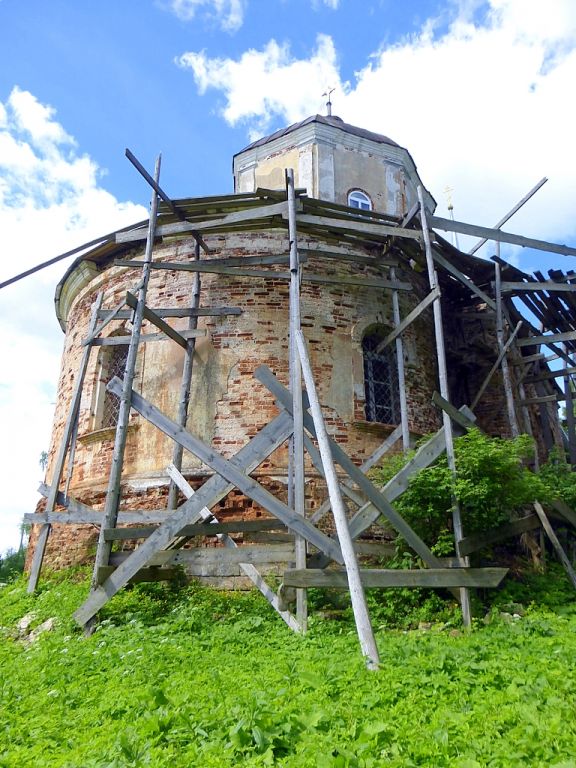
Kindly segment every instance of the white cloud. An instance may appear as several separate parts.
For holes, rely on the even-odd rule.
[[[424,182],[439,201],[439,213],[445,212],[444,187],[452,186],[455,217],[491,226],[545,174],[551,179],[530,204],[507,225],[510,230],[554,240],[576,237],[573,203],[576,195],[576,163],[573,148],[573,85],[576,80],[576,4],[571,0],[550,0],[544,5],[538,0],[459,0],[444,10],[442,19],[427,19],[418,35],[373,52],[350,85],[341,81],[334,42],[326,35],[318,36],[317,47],[308,58],[294,60],[287,45],[271,40],[261,51],[249,50],[236,59],[211,58],[204,52],[183,54],[178,64],[190,67],[200,92],[217,88],[225,98],[221,113],[229,124],[247,123],[251,138],[266,132],[272,126],[293,122],[319,110],[319,96],[328,86],[335,87],[334,111],[349,122],[383,133],[410,149]]]
[[[0,282],[45,260],[100,235],[147,217],[146,209],[131,203],[121,203],[99,185],[99,167],[91,158],[78,153],[75,141],[55,119],[54,109],[42,104],[29,92],[14,88],[5,103],[0,105]],[[37,500],[35,481],[41,479],[40,453],[48,448],[63,337],[55,318],[53,300],[55,286],[68,262],[63,262],[0,290],[0,357],[2,364],[0,379],[0,423],[3,429],[0,447],[3,487],[0,503],[0,552],[9,546],[17,546],[19,521],[24,513],[34,510]]]
[[[229,32],[235,32],[242,26],[245,12],[246,0],[171,0],[170,5],[171,11],[179,18],[184,21],[188,21],[194,18],[197,12],[202,8],[207,9],[208,15],[216,18],[220,26],[225,30]]]
[[[289,45],[271,40],[261,52],[251,49],[242,54],[238,61],[218,58],[210,60],[205,52],[188,52],[179,57],[177,62],[180,66],[191,69],[199,91],[203,93],[210,88],[220,90],[225,94],[227,102],[222,113],[227,122],[233,125],[241,121],[247,122],[251,133],[265,131],[274,117],[279,116],[288,123],[294,122],[311,113],[315,113],[323,101],[321,95],[328,86],[340,81],[335,48],[330,36],[318,35],[315,49],[308,60],[297,60],[291,54]]]

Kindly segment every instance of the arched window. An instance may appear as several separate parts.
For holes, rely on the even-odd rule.
[[[398,375],[395,350],[391,344],[380,352],[375,351],[387,334],[388,330],[381,326],[372,326],[365,335],[362,341],[364,368],[365,402],[365,413],[367,421],[389,424],[397,424],[400,420],[400,407]]]
[[[348,193],[348,206],[358,208],[364,210],[372,210],[372,203],[370,199],[367,194],[360,190],[356,189],[352,190]]]
[[[107,391],[106,386],[110,380],[117,376],[123,380],[128,354],[128,344],[114,344],[102,348],[99,357],[99,377],[94,410],[94,429],[101,429],[113,428],[117,425],[119,412],[120,401],[118,397]]]

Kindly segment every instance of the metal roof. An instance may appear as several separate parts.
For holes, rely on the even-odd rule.
[[[317,114],[307,118],[304,120],[279,130],[250,144],[239,152],[235,153],[236,156],[254,148],[268,144],[279,138],[294,132],[305,126],[313,123],[317,123],[330,126],[341,130],[344,132],[381,144],[386,144],[401,148],[401,146],[386,136],[344,122],[340,117],[334,116],[325,116]]]

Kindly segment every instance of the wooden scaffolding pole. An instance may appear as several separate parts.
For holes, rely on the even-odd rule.
[[[517,437],[520,433],[515,408],[510,372],[506,355],[504,354],[502,361],[502,371],[508,414],[512,437]],[[495,260],[495,277],[496,321],[497,342],[500,353],[504,350],[504,323],[502,302],[501,277],[501,270],[499,262]],[[497,258],[499,258],[500,252],[499,243],[496,243]]]
[[[134,312],[132,333],[129,346],[119,410],[111,468],[102,525],[100,531],[92,581],[92,590],[97,589],[99,569],[109,564],[112,542],[105,539],[104,530],[116,527],[120,497],[120,486],[130,413],[132,390],[148,285],[151,272],[151,265],[158,206],[158,193],[154,190],[151,199],[150,213],[145,254],[142,270],[142,279],[140,283],[136,307]],[[161,157],[157,156],[154,180],[158,184],[160,173]]]
[[[328,437],[315,385],[306,345],[302,331],[298,330],[296,334],[296,341],[312,415],[333,513],[339,543],[346,570],[349,589],[360,644],[368,669],[374,670],[379,668],[379,655],[371,624],[357,560],[347,518]]]
[[[290,258],[289,321],[289,369],[290,387],[293,403],[294,432],[289,442],[289,466],[288,479],[289,504],[299,516],[305,517],[304,431],[303,424],[302,378],[300,361],[297,348],[296,335],[301,327],[300,294],[301,268],[299,260],[297,236],[295,189],[293,169],[286,169]],[[296,592],[296,617],[303,633],[307,630],[307,591],[299,588]],[[306,540],[298,534],[295,538],[295,546],[296,568],[301,569],[306,568]]]
[[[439,296],[433,302],[434,321],[440,390],[440,395],[449,402],[449,393],[441,307]],[[424,194],[422,186],[418,186],[418,196],[420,204],[420,213],[422,229],[424,239],[430,289],[433,290],[438,287],[438,279],[434,265],[431,240],[428,226],[424,201]],[[452,424],[451,418],[444,409],[442,413],[448,465],[454,477],[456,473],[456,467],[454,449]],[[459,544],[463,537],[463,531],[459,506],[457,501],[453,498],[452,512],[456,552],[463,566],[469,566],[468,559],[460,557]],[[469,592],[466,588],[460,588],[460,597],[464,626],[471,627],[471,618]]]
[[[186,427],[188,415],[196,339],[192,338],[187,340],[187,346],[184,361],[181,383],[178,415],[177,420],[182,427]],[[198,309],[200,302],[201,281],[200,273],[196,272],[193,276],[192,289],[192,296],[190,306],[191,311]],[[168,496],[167,508],[172,511],[177,507],[178,485],[171,478]],[[182,468],[183,449],[180,444],[174,443],[172,463],[176,469],[180,472]],[[188,330],[197,330],[198,316],[193,311],[189,318]],[[196,240],[195,251],[195,262],[200,260],[200,243]]]
[[[46,513],[52,513],[57,503],[57,497],[69,446],[76,431],[82,390],[91,351],[91,346],[85,346],[74,386],[69,413],[64,428],[63,436],[54,466],[49,493],[46,506]],[[44,557],[47,542],[51,527],[50,523],[41,526],[35,547],[27,589],[29,594],[34,592],[37,586]],[[89,337],[93,332],[97,322],[98,314],[103,298],[102,291],[97,297],[92,307],[92,313],[89,326]]]
[[[395,341],[396,345],[396,351],[400,405],[403,449],[405,453],[410,449],[410,437],[408,419],[407,400],[405,384],[404,354],[403,347],[402,334],[398,334]],[[394,289],[392,293],[393,315],[395,330],[400,326],[401,321],[398,291]],[[390,273],[392,281],[396,282],[396,272],[394,267],[391,267]]]

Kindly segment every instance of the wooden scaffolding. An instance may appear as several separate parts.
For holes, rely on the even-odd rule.
[[[200,200],[172,201],[159,186],[160,159],[152,178],[130,153],[129,158],[152,187],[150,220],[99,242],[93,254],[101,255],[145,240],[143,260],[115,258],[116,265],[140,271],[140,280],[116,307],[104,309],[102,293],[95,302],[60,447],[54,461],[51,485],[40,489],[47,498],[45,512],[25,516],[27,522],[40,526],[31,567],[29,592],[37,586],[51,524],[89,522],[100,527],[90,595],[74,614],[79,625],[89,627],[100,609],[130,581],[172,578],[176,566],[201,562],[208,571],[223,560],[237,564],[291,629],[305,632],[307,617],[306,590],[310,587],[349,588],[361,647],[369,668],[378,667],[378,655],[364,594],[364,587],[418,586],[450,588],[459,599],[465,624],[470,625],[469,588],[498,586],[507,569],[470,567],[469,555],[487,545],[542,525],[576,585],[576,577],[542,507],[536,503],[534,515],[480,536],[466,537],[457,502],[452,503],[456,558],[448,562],[436,556],[393,506],[412,477],[446,452],[451,472],[456,473],[453,438],[475,425],[474,411],[497,370],[502,370],[511,434],[533,430],[534,406],[539,407],[548,446],[552,446],[554,421],[548,409],[564,398],[568,405],[567,445],[572,463],[576,458],[576,439],[572,405],[573,354],[576,349],[576,273],[551,271],[548,282],[539,272],[532,278],[497,258],[491,264],[456,250],[433,230],[440,229],[576,256],[576,249],[431,216],[426,210],[421,187],[418,204],[399,222],[383,215],[307,198],[295,188],[292,171],[286,171],[286,191],[259,190],[255,193]],[[280,412],[229,460],[187,429],[192,374],[198,317],[240,313],[237,307],[200,307],[201,273],[280,279],[289,283],[289,388],[284,387],[266,366],[260,366],[253,375],[273,396]],[[327,432],[300,317],[301,282],[360,284],[391,292],[395,328],[379,346],[395,345],[400,389],[400,424],[363,465],[358,467]],[[107,387],[120,400],[105,510],[96,512],[67,493],[73,469],[80,400],[92,348],[113,343],[129,344],[124,379],[114,378]],[[394,478],[380,488],[365,474],[386,453],[400,444],[405,452],[410,446],[404,379],[403,333],[431,306],[434,320],[438,381],[434,402],[441,409],[443,424]],[[467,404],[450,402],[441,293],[452,286],[470,303],[470,297],[497,326],[496,359],[483,384]],[[167,471],[171,481],[167,509],[119,511],[126,435],[131,408],[173,441],[173,459]],[[161,340],[180,345],[185,353],[177,419],[170,418],[134,390],[134,372],[140,344]],[[321,255],[337,260],[348,258],[329,243],[377,244],[378,256],[357,257],[355,262],[388,270],[385,278],[312,274],[305,268],[307,252],[298,246],[298,232],[314,235],[325,243]],[[211,258],[204,236],[217,232],[266,229],[272,225],[287,230],[287,253],[271,257]],[[364,550],[359,537],[376,523],[396,530],[419,557],[424,568],[403,571],[360,567],[358,557]],[[186,270],[194,273],[189,309],[148,306],[147,286],[153,269]],[[283,503],[250,474],[287,440],[289,444],[288,503]],[[405,318],[400,315],[399,292],[412,287],[397,278],[398,254],[420,265],[428,277],[428,294]],[[270,520],[221,522],[214,506],[235,488],[272,515]],[[154,244],[158,239],[185,235],[196,240],[194,259],[187,262],[154,262]],[[313,515],[307,514],[305,502],[306,457],[326,481],[327,499]],[[181,472],[183,451],[189,451],[214,473],[194,492]],[[231,534],[272,531],[285,535],[280,544],[239,546]],[[257,566],[266,562],[294,563],[284,571],[280,590],[273,590]],[[110,321],[130,318],[133,327],[129,337],[101,337]],[[196,537],[217,536],[222,546],[208,549],[190,545]],[[336,533],[329,536],[318,524],[331,509]],[[113,543],[130,539],[137,544],[131,552],[113,552]],[[188,317],[188,330],[175,330],[167,320],[173,317]],[[574,526],[576,515],[559,503],[556,512]],[[546,364],[555,357],[566,362],[564,369],[553,372]],[[154,334],[141,332],[144,320],[157,327]],[[517,308],[518,298],[531,311],[529,318]],[[539,350],[544,345],[553,352],[549,357]],[[178,491],[186,500],[178,506]],[[530,385],[538,394],[526,395]]]

